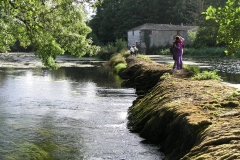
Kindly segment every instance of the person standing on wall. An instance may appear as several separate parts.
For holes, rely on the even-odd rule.
[[[183,65],[182,61],[182,57],[184,45],[183,41],[181,40],[179,36],[176,36],[174,44],[174,56],[176,64],[176,69],[178,70],[182,69],[182,65]]]
[[[134,45],[133,44],[134,52],[135,57],[136,56],[138,52],[138,48]]]
[[[134,47],[132,45],[130,48],[130,55],[133,56],[134,56]]]

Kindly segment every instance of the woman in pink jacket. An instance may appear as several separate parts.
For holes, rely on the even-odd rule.
[[[182,61],[182,57],[184,45],[183,41],[181,40],[179,36],[176,36],[174,44],[174,56],[176,64],[176,69],[178,70],[182,69],[182,64],[183,66]]]

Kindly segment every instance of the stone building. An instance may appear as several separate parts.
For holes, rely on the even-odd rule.
[[[161,46],[163,47],[168,46],[172,44],[176,35],[182,36],[185,40],[184,41],[185,45],[190,45],[191,41],[189,37],[189,33],[191,32],[192,33],[196,32],[197,28],[197,26],[184,26],[183,24],[179,25],[163,24],[155,24],[147,23],[140,26],[133,28],[128,31],[128,45],[136,45],[140,48],[145,49],[148,47],[156,46],[157,47]]]

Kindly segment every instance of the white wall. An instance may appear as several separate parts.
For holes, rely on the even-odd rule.
[[[163,46],[172,45],[173,41],[175,40],[174,38],[177,34],[178,33],[182,36],[184,37],[184,32],[182,31],[176,32],[178,31],[153,31],[152,34],[153,35],[149,37],[153,37],[151,39],[151,46],[155,45],[156,46]]]
[[[186,39],[185,40],[184,42],[186,46],[188,43],[187,31],[159,31],[153,30],[151,35],[150,36],[151,39],[150,46],[156,45],[154,46],[165,46],[172,45],[175,39],[174,39],[177,34],[179,34]],[[144,42],[144,32],[140,32],[140,30],[136,30],[135,32],[134,30],[134,34],[133,36],[133,31],[129,31],[128,34],[128,47],[131,45],[136,45],[136,42],[138,42],[138,46],[139,44],[141,48],[146,48],[146,44]]]
[[[140,30],[136,30],[136,31],[130,31],[128,33],[128,46],[132,45],[136,45],[136,42],[138,42],[139,44],[140,40]],[[134,32],[134,36],[133,33],[133,32]]]

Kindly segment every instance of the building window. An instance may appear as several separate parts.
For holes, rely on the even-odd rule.
[[[132,31],[132,35],[134,35],[134,31]]]
[[[149,30],[149,35],[152,35],[152,30]]]

